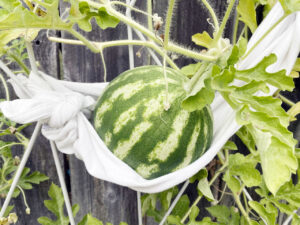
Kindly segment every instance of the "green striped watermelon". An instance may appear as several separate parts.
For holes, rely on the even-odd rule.
[[[143,177],[147,179],[152,179],[166,174],[184,167],[188,165],[200,157],[207,149],[211,143],[213,131],[212,115],[209,106],[200,111],[189,112],[181,108],[181,103],[186,95],[183,85],[188,79],[179,72],[169,68],[167,70],[168,90],[169,102],[171,107],[167,110],[164,109],[166,90],[163,68],[158,66],[143,66],[125,72],[120,75],[109,84],[102,95],[99,99],[95,108],[93,121],[95,129],[110,150],[120,159],[130,166]]]

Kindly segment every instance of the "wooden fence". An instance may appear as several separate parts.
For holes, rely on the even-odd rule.
[[[72,204],[78,203],[80,207],[77,220],[87,213],[91,213],[100,220],[118,225],[120,221],[124,221],[131,225],[138,225],[137,216],[136,193],[130,189],[96,179],[88,174],[83,163],[74,156],[60,155],[60,159],[63,166]],[[42,31],[33,43],[36,57],[40,64],[40,69],[59,79],[81,82],[103,82],[103,68],[100,55],[93,53],[84,47],[52,43],[47,39],[46,32]],[[51,182],[59,184],[52,155],[48,141],[40,135],[31,155],[27,166],[34,170],[40,171],[50,177],[49,181],[44,182],[32,190],[26,192],[27,199],[31,209],[31,214],[26,216],[23,200],[21,196],[11,202],[16,206],[19,219],[18,225],[38,225],[37,218],[41,216],[53,217],[43,205],[43,201],[48,198],[48,190]],[[198,0],[178,0],[174,15],[172,26],[171,39],[178,43],[194,48],[191,39],[192,35],[204,30],[213,31],[207,20],[209,16],[207,11]],[[109,81],[129,68],[128,55],[128,46],[108,48],[104,53]],[[103,41],[127,38],[127,26],[120,23],[116,29],[101,30],[95,27],[94,31],[90,33],[83,33],[92,41]],[[153,12],[164,17],[166,13],[168,0],[153,0]],[[222,18],[226,8],[226,0],[212,0],[211,2],[219,17]],[[135,66],[148,64],[148,58],[147,51],[143,49],[141,58],[135,58]],[[300,99],[300,83],[298,78],[297,83],[298,89],[289,96],[295,101]],[[300,124],[294,123],[291,127],[299,141],[300,139]],[[226,29],[226,37],[231,38],[234,14]],[[192,60],[181,57],[175,62],[180,66],[187,65]],[[71,38],[68,33],[51,31],[49,35]],[[146,10],[146,0],[137,0],[136,7]],[[140,14],[133,13],[133,17],[146,24],[146,17]],[[191,197],[196,196],[195,188],[191,187],[186,190]],[[144,224],[149,225],[157,224],[150,219],[145,219]],[[26,129],[26,136],[30,137],[33,127]],[[200,202],[200,208],[206,206],[208,202]],[[227,206],[233,203],[225,199]],[[65,6],[61,4],[61,11],[64,11]],[[205,214],[205,209],[200,212]],[[139,47],[133,49],[137,51]],[[218,185],[222,185],[220,180]]]

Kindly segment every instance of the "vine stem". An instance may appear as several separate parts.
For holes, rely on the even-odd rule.
[[[167,13],[166,20],[164,36],[164,46],[168,46],[169,39],[170,35],[170,30],[172,19],[173,12],[176,0],[169,0],[169,4]]]
[[[27,149],[25,151],[19,166],[14,176],[11,186],[0,212],[0,218],[3,217],[4,214],[7,208],[12,197],[14,191],[17,185],[24,168],[30,154],[32,150],[34,144],[41,129],[42,124],[41,122],[37,122],[36,126],[33,133],[28,145]]]
[[[176,197],[173,201],[171,205],[168,210],[159,224],[159,225],[163,225],[174,208],[182,195],[188,186],[190,182],[189,183],[189,179],[187,180],[186,180],[184,184]]]
[[[99,52],[103,49],[110,47],[119,46],[130,45],[145,46],[153,49],[154,50],[163,57],[164,57],[165,54],[163,50],[153,42],[148,41],[132,40],[119,40],[117,41],[97,42],[92,42],[93,46],[98,49],[96,50]],[[80,40],[73,40],[60,38],[54,37],[49,37],[47,38],[51,41],[68,44],[79,45],[85,45],[85,43]],[[175,63],[169,58],[171,57],[166,56],[166,59],[169,65],[173,68],[177,70],[179,70],[179,69]]]
[[[6,100],[9,101],[10,100],[10,96],[8,86],[6,81],[2,74],[0,72],[0,78],[4,88],[5,92]]]
[[[293,106],[296,104],[290,100],[289,99],[285,97],[280,94],[278,94],[278,97],[286,104],[292,107]]]
[[[133,69],[134,67],[134,61],[133,46],[131,45],[128,46],[129,54],[129,63],[130,69]],[[127,32],[129,41],[130,40],[134,39],[133,38],[132,28],[129,26],[127,26]],[[126,1],[127,5],[132,6],[135,4],[136,0],[131,0],[133,1],[127,0]],[[130,18],[131,18],[131,8],[127,8],[126,11],[126,16]]]
[[[27,75],[29,75],[30,71],[29,70],[23,61],[18,57],[14,54],[10,53],[8,53],[8,56],[14,59],[20,67],[24,70]]]
[[[265,32],[263,36],[253,45],[247,53],[243,56],[241,60],[245,59],[259,44],[274,28],[284,20],[287,16],[286,14],[284,15],[274,24],[273,25],[273,26],[268,29],[267,32]]]
[[[96,47],[93,43],[94,42],[92,42],[88,40],[82,35],[76,31],[72,29],[69,29],[68,32],[69,32],[75,37],[79,40],[83,42],[91,51],[95,53],[99,53],[101,51],[101,47],[100,49]]]
[[[31,68],[33,72],[37,75],[38,75],[38,71],[34,55],[34,53],[31,42],[27,41],[25,41],[25,43],[27,51],[29,58]]]
[[[219,28],[219,24],[218,19],[213,9],[209,3],[208,1],[204,0],[202,0],[202,2],[208,10],[212,18],[213,19],[215,32],[218,32]]]
[[[23,197],[24,203],[26,207],[26,213],[29,214],[30,214],[30,208],[26,199],[26,196],[23,189],[18,185],[17,186],[17,187],[20,191]],[[29,210],[29,213],[27,213],[27,210]]]
[[[237,34],[239,22],[239,14],[237,11],[235,17],[234,30],[232,38],[232,42],[234,46],[235,45],[237,41]]]
[[[152,32],[153,32],[153,28],[152,15],[152,0],[147,0],[147,6],[148,22],[148,29]]]
[[[187,219],[190,214],[192,210],[192,208],[198,204],[202,197],[203,196],[198,196],[197,198],[189,209],[183,217],[180,222],[183,223],[184,223],[186,219]],[[228,161],[226,161],[222,166],[216,173],[210,181],[209,184],[210,187],[218,177],[228,165]]]
[[[125,7],[133,11],[135,11],[144,15],[152,17],[151,13],[150,15],[142,10],[139,9],[135,7],[133,7],[133,5],[126,3],[125,3],[118,1],[111,1],[110,4],[113,5],[120,5]]]
[[[215,37],[215,43],[218,43],[219,40],[222,36],[226,25],[230,15],[233,7],[235,3],[236,0],[230,0],[230,2],[228,6],[225,14],[220,27]]]
[[[242,214],[246,219],[249,225],[251,224],[250,218],[249,217],[242,204],[240,200],[239,195],[235,194],[237,193],[232,192],[233,194],[233,196],[237,205],[239,208]]]
[[[155,43],[160,44],[161,44],[161,40],[151,31],[150,30],[131,19],[114,9],[110,3],[105,4],[105,5],[94,2],[90,0],[79,0],[79,2],[87,2],[90,6],[98,9],[99,8],[105,6],[106,9],[109,14],[117,18],[121,21],[135,29],[141,32],[150,39],[154,41]],[[166,46],[164,46],[166,51],[172,51],[186,56],[192,58],[199,60],[210,61],[214,61],[218,58],[217,57],[208,55],[179,46],[172,43],[170,43]],[[82,39],[82,35],[81,35],[75,31],[72,31],[72,28],[67,31],[71,31],[75,34],[79,40],[86,41],[86,40]],[[86,43],[89,48],[94,49],[94,46],[90,45],[90,43]]]

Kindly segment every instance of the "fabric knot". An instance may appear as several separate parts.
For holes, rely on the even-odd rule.
[[[65,125],[67,121],[71,120],[82,109],[83,109],[86,104],[86,101],[88,101],[88,97],[84,97],[84,96],[78,93],[72,92],[68,92],[66,93],[58,93],[58,95],[54,100],[50,118],[49,117],[48,125],[53,128],[57,128],[61,127]]]

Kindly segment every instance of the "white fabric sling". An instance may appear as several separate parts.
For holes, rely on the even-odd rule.
[[[60,151],[66,154],[74,154],[85,163],[87,171],[94,177],[128,187],[137,191],[148,193],[160,192],[172,187],[186,180],[208,164],[227,141],[240,127],[235,121],[235,113],[217,92],[214,102],[211,105],[214,117],[214,129],[212,146],[198,159],[186,167],[155,179],[149,180],[144,179],[130,167],[115,156],[106,146],[100,138],[88,120],[96,101],[108,83],[77,83],[57,80],[41,72],[38,76],[32,72],[28,78],[20,74],[11,82],[17,95],[20,99],[0,103],[0,109],[8,119],[23,124],[38,121],[43,121],[42,134],[47,138],[54,141]],[[277,27],[270,34],[245,60],[237,65],[237,69],[246,69],[255,65],[265,56],[274,53],[279,57],[278,62],[268,68],[271,73],[281,69],[286,69],[288,75],[291,71],[300,49],[300,13],[296,12],[288,17]],[[281,5],[277,4],[272,10],[254,34],[248,45],[248,50],[262,36],[262,32],[267,29],[272,18],[279,18],[278,14],[282,13]]]

